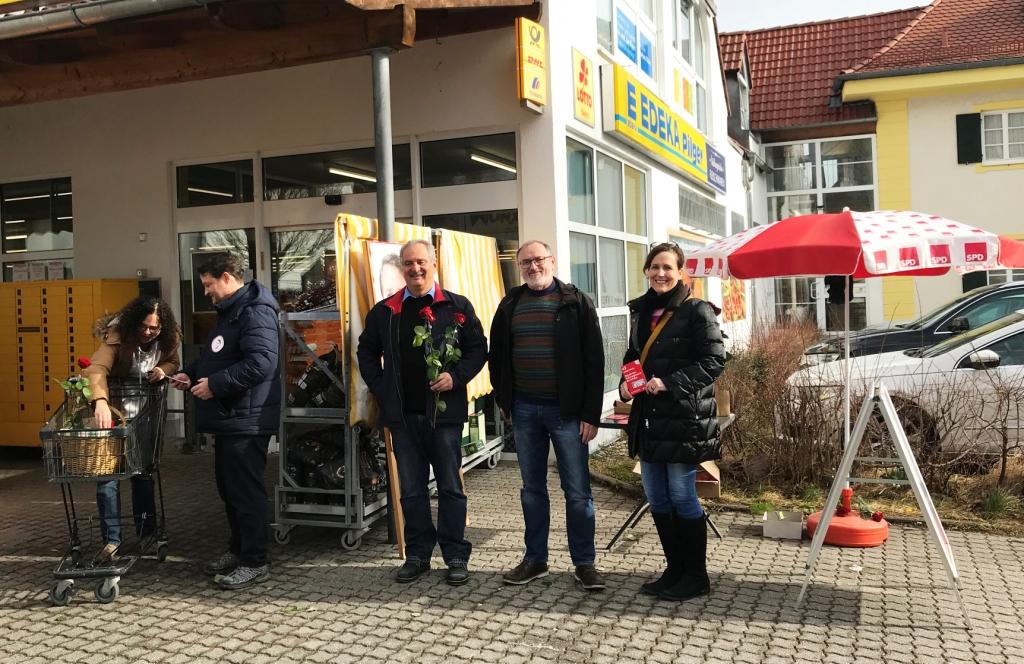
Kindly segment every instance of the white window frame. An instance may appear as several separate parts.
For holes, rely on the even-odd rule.
[[[1014,164],[1024,163],[1024,156],[1016,157],[1009,157],[1009,114],[1024,114],[1024,108],[1017,108],[998,111],[981,112],[981,133],[982,163],[987,165]],[[1000,130],[1002,137],[1001,145],[1004,157],[1003,158],[991,159],[987,157],[987,147],[985,137],[986,132],[985,125],[985,118],[996,116],[1001,117],[1001,126]]]
[[[623,66],[653,90],[657,90],[660,78],[658,26],[655,19],[647,15],[643,8],[641,0],[615,0],[612,5],[612,51],[609,55],[613,61]],[[629,15],[637,29],[637,62],[629,61],[618,49],[617,39],[618,29],[618,13],[619,9]],[[643,31],[651,38],[653,51],[651,60],[653,70],[650,76],[641,69],[639,61],[640,57],[640,36]],[[657,17],[659,2],[655,2],[654,10]],[[599,44],[601,51],[605,50],[603,46]]]
[[[701,0],[672,0],[672,22],[671,59],[672,65],[692,79],[694,86],[693,113],[688,112],[683,105],[683,113],[691,119],[695,128],[707,137],[712,133],[712,114],[708,84],[713,66],[713,60],[710,48],[712,38],[708,28],[708,14]],[[679,37],[684,5],[686,15],[689,19],[690,39],[690,48],[688,56],[683,54],[679,46]],[[704,70],[704,76],[699,75],[696,67],[698,41],[702,41],[702,58]],[[699,112],[701,96],[703,100],[704,116],[702,123]],[[698,40],[698,32],[703,36]]]
[[[594,189],[594,225],[569,220],[567,231],[594,238],[597,261],[595,288],[595,306],[599,321],[606,317],[627,316],[627,326],[628,322],[629,309],[626,303],[620,305],[606,306],[601,302],[602,282],[600,239],[605,238],[622,242],[622,256],[624,268],[624,280],[623,285],[627,303],[629,299],[629,257],[627,249],[628,243],[640,244],[646,250],[650,245],[650,237],[652,225],[652,174],[650,168],[624,157],[621,153],[606,146],[598,145],[578,133],[567,133],[566,138],[593,150],[592,173]],[[620,163],[623,167],[628,166],[642,173],[644,177],[644,196],[645,234],[641,235],[627,232],[625,228],[625,216],[623,220],[623,230],[614,230],[600,226],[600,212],[597,197],[597,152]],[[623,208],[624,213],[626,180],[624,171],[621,179]],[[606,359],[606,367],[609,361],[618,361]]]

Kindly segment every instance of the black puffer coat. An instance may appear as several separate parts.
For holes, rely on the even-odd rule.
[[[643,393],[635,397],[628,424],[629,454],[647,462],[678,463],[695,463],[721,458],[721,452],[714,394],[714,382],[724,368],[725,352],[721,332],[710,304],[689,296],[689,290],[681,283],[666,305],[664,316],[671,310],[675,312],[653,343],[644,364],[644,376],[660,378],[668,390],[654,395]],[[631,314],[631,331],[629,345],[622,364],[641,358],[641,340],[647,340],[648,334],[638,334],[640,325],[650,325],[650,312],[643,296],[629,303]]]

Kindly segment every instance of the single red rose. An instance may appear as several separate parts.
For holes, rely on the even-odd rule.
[[[82,369],[88,368],[92,364],[90,359],[86,357],[82,356],[77,359],[78,366]]]
[[[880,511],[875,511],[872,515],[871,517],[873,521],[877,522],[881,522],[884,518],[884,514]]]
[[[454,320],[457,325],[462,325],[466,322],[466,317],[463,313],[459,312],[454,314]]]
[[[437,320],[430,306],[426,306],[421,309],[419,313],[421,317],[429,323],[433,323]]]

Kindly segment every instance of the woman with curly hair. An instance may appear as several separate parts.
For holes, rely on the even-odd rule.
[[[96,322],[94,333],[102,342],[91,358],[91,365],[82,372],[89,380],[97,428],[113,427],[107,377],[132,378],[157,383],[176,373],[181,366],[178,349],[182,334],[169,305],[161,299],[150,296],[140,296],[129,302],[116,314],[103,317]],[[135,528],[140,540],[140,553],[147,549],[156,533],[154,488],[151,472],[154,463],[153,452],[157,441],[140,439],[144,472],[132,478],[132,500]],[[118,480],[97,482],[97,505],[104,544],[93,561],[97,564],[107,564],[116,554],[121,544],[120,497]],[[121,407],[129,417],[136,413],[140,404],[122,403]]]

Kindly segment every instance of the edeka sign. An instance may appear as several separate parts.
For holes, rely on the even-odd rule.
[[[574,100],[574,118],[592,127],[595,127],[595,93],[594,78],[595,74],[592,61],[575,49],[572,49],[573,62]]]
[[[707,153],[707,179],[709,184],[722,193],[726,193],[726,168],[724,156],[720,153],[709,143],[705,145]]]
[[[668,105],[619,65],[604,65],[602,69],[603,124],[604,129],[633,144],[668,166],[693,177],[703,183],[708,183],[706,142],[704,137],[670,109]]]
[[[546,74],[546,52],[544,27],[537,23],[519,16],[516,20],[517,50],[517,92],[520,99],[540,107],[546,104],[547,79]],[[542,108],[536,108],[540,112]]]

